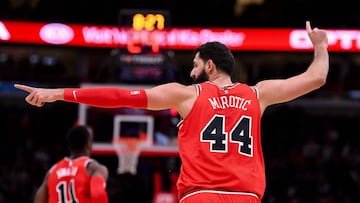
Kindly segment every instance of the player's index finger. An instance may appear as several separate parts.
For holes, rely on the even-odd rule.
[[[32,88],[28,86],[19,84],[14,84],[14,87],[19,89],[22,90],[29,92],[31,92]]]
[[[306,21],[306,28],[307,32],[311,32],[312,30],[310,23],[310,21]]]

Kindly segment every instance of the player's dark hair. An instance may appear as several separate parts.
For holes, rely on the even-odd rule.
[[[210,59],[213,61],[217,68],[218,69],[226,73],[231,76],[234,68],[235,66],[235,60],[233,54],[232,54],[230,49],[225,45],[219,42],[215,41],[211,42],[208,42],[200,46],[194,50],[194,56],[198,53],[199,53],[199,57],[205,61],[209,60]]]
[[[80,125],[79,126],[75,126],[70,129],[67,133],[66,135],[66,139],[67,145],[70,151],[79,151],[84,150],[87,143],[90,138],[90,132],[88,128],[88,127]]]

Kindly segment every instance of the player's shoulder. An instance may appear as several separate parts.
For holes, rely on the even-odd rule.
[[[105,173],[106,174],[108,173],[108,169],[105,165],[94,159],[91,159],[90,163],[89,161],[86,167],[88,172],[88,174],[92,176],[95,172],[99,172],[103,174]]]
[[[67,163],[68,159],[69,158],[65,157],[64,158],[59,160],[52,165],[51,166],[48,171],[50,173],[56,169],[57,168],[62,167],[65,163],[66,161]]]
[[[102,164],[98,161],[95,159],[91,158],[90,157],[86,163],[86,167],[92,169],[90,168],[95,168],[100,167],[104,164]]]

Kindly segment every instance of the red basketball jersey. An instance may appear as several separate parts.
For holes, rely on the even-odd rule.
[[[48,203],[65,203],[70,202],[87,203],[91,203],[90,192],[90,177],[87,172],[86,166],[93,160],[87,156],[83,156],[76,159],[72,160],[66,157],[58,162],[51,168],[47,183],[48,189],[49,199]]]
[[[207,189],[246,192],[254,193],[261,199],[265,189],[265,172],[260,135],[260,127],[261,113],[258,99],[256,91],[247,85],[238,83],[230,87],[223,89],[211,82],[207,82],[196,85],[198,97],[193,106],[191,111],[179,126],[179,133],[178,133],[180,156],[182,161],[181,172],[177,184],[179,198],[188,191],[194,189]]]

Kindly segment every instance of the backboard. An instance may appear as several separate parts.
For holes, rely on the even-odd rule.
[[[176,126],[180,119],[177,114],[177,112],[171,109],[159,111],[151,111],[142,109],[120,108],[103,108],[93,107],[83,104],[79,104],[78,121],[80,125],[88,125],[93,128],[94,134],[93,154],[98,155],[117,155],[112,142],[112,141],[121,137],[127,136],[134,137],[139,137],[146,134],[146,142],[142,147],[140,154],[142,156],[178,156],[177,133],[177,128]],[[143,85],[111,84],[105,84],[83,83],[80,87],[96,87],[105,86],[118,87],[130,89],[142,89],[151,88],[151,86]]]

